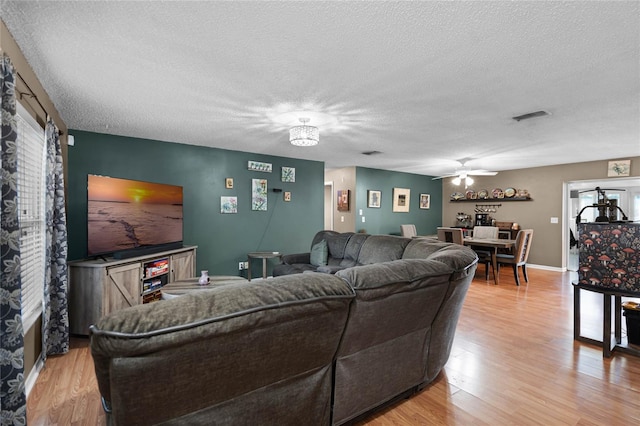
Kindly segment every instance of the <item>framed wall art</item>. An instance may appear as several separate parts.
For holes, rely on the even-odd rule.
[[[253,161],[249,160],[251,161],[248,161],[248,170],[264,172],[272,173],[272,164],[268,163]]]
[[[630,164],[631,160],[616,160],[608,162],[608,177],[613,177],[630,176]]]
[[[230,214],[237,213],[237,197],[235,196],[221,196],[221,213],[224,214]]]
[[[257,211],[267,211],[267,179],[252,179],[252,210]]]
[[[295,182],[295,168],[291,167],[282,167],[281,170],[281,178],[282,182]]]
[[[420,209],[429,209],[430,207],[430,194],[420,194],[420,196],[419,205]]]
[[[350,190],[338,190],[337,193],[337,210],[340,211],[349,211],[350,209]]]
[[[409,212],[410,196],[410,189],[404,188],[393,188],[393,207],[392,212]]]
[[[367,206],[370,208],[380,208],[381,204],[381,191],[377,190],[368,190],[367,193]]]

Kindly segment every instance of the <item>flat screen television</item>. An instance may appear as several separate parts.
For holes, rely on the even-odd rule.
[[[183,188],[180,186],[101,176],[89,174],[88,179],[88,232],[87,251],[89,256],[113,254],[117,258],[129,257],[144,253],[182,247],[183,233]]]

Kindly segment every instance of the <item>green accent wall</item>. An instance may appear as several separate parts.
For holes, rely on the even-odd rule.
[[[442,225],[442,184],[440,180],[434,180],[429,176],[380,170],[360,167],[356,167],[356,221],[355,228],[357,232],[363,229],[370,234],[385,234],[400,235],[400,224],[415,224],[418,235],[425,235],[436,234],[436,228]],[[393,212],[393,188],[403,188],[410,189],[410,201],[409,212]],[[381,190],[381,199],[380,208],[368,208],[367,190]],[[430,194],[430,209],[420,209],[419,202],[420,194]],[[362,223],[362,216],[366,218]]]
[[[240,275],[237,262],[246,261],[246,253],[254,251],[278,251],[282,253],[308,252],[310,242],[317,231],[323,229],[324,179],[324,163],[320,162],[143,139],[117,136],[74,130],[75,144],[69,148],[67,196],[69,239],[69,261],[87,257],[87,174],[93,174],[183,186],[184,204],[184,245],[197,245],[197,271],[207,269],[211,275]],[[251,179],[268,179],[268,211],[251,211]],[[238,214],[220,214],[220,196],[238,196]],[[272,163],[272,173],[248,171],[248,161]],[[281,167],[294,167],[296,172],[295,182],[281,182]],[[254,262],[252,276],[261,276],[261,262]],[[225,178],[234,178],[234,189],[225,189]],[[286,203],[283,199],[284,191],[291,191],[291,201]],[[282,188],[283,192],[273,192],[274,188]]]

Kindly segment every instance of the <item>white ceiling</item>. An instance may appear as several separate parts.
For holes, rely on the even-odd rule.
[[[89,131],[323,161],[327,168],[359,166],[438,176],[453,171],[457,159],[472,158],[471,168],[500,170],[636,156],[640,155],[640,1],[430,1],[396,2],[254,1],[234,2],[140,1],[42,2],[1,0],[2,17],[69,128]],[[304,115],[320,129],[320,145],[308,149],[288,144],[288,128]],[[518,122],[510,117],[541,110],[552,115]],[[381,150],[379,155],[365,156],[362,151]]]

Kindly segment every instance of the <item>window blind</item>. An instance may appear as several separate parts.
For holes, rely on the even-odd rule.
[[[29,114],[18,103],[17,126],[17,132],[18,174],[17,178],[19,218],[20,222],[20,247],[22,290],[22,313],[23,327],[25,331],[32,327],[42,311],[45,265],[45,245],[46,241],[45,226],[45,175],[46,151],[45,132]]]

